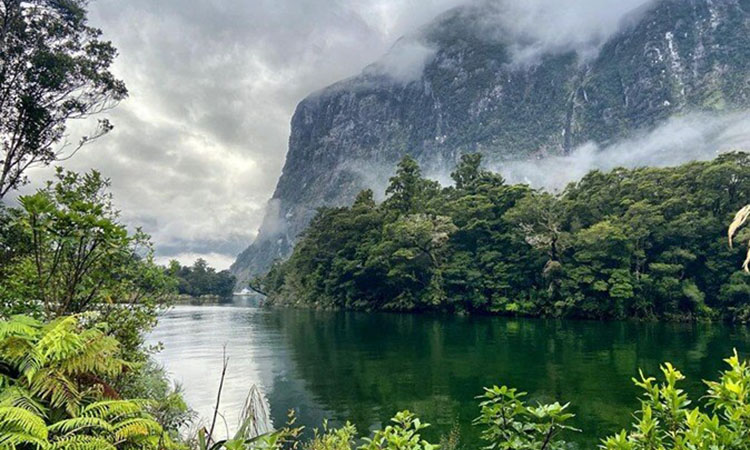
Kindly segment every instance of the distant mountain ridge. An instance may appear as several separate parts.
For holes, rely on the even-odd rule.
[[[512,43],[476,24],[493,11],[490,3],[460,7],[441,15],[415,36],[398,42],[392,52],[406,52],[402,57],[391,55],[365,69],[361,75],[339,82],[307,97],[298,106],[293,118],[286,162],[256,241],[238,256],[231,269],[243,287],[252,275],[264,272],[276,258],[285,258],[319,206],[348,204],[362,188],[383,186],[396,162],[407,152],[416,158],[428,174],[451,168],[463,152],[481,152],[492,162],[562,155],[587,142],[607,144],[629,136],[634,130],[651,129],[671,117],[692,112],[725,112],[750,108],[750,0],[657,0],[628,17],[630,21],[589,57],[564,48],[533,56],[531,60],[518,62]]]

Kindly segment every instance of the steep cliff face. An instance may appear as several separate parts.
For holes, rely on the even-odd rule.
[[[319,206],[347,204],[363,187],[383,187],[396,162],[407,152],[415,157],[428,175],[450,168],[464,152],[481,152],[490,160],[503,161],[563,154],[586,142],[605,144],[654,127],[672,116],[697,111],[730,111],[750,107],[750,0],[656,0],[627,17],[620,30],[591,55],[563,47],[535,54],[533,42],[519,44],[516,37],[507,36],[487,18],[500,13],[488,4],[468,6],[449,11],[415,35],[399,41],[390,53],[355,77],[333,85],[302,100],[294,114],[286,162],[257,241],[241,254],[232,267],[242,287],[252,274],[262,273],[275,258],[284,258]]]

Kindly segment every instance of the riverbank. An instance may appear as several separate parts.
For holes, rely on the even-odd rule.
[[[212,295],[192,296],[184,294],[179,294],[174,297],[175,304],[208,305],[209,304],[226,303],[232,301],[232,297],[224,297],[216,295]]]

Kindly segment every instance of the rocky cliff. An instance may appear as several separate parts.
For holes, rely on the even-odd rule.
[[[489,160],[502,161],[565,154],[583,143],[594,142],[604,145],[654,127],[673,116],[696,111],[732,111],[750,107],[750,0],[654,0],[625,18],[619,30],[591,51],[564,47],[543,49],[507,32],[492,17],[503,12],[490,1],[448,11],[414,35],[399,40],[390,52],[359,75],[312,94],[299,104],[294,115],[286,162],[257,240],[237,258],[231,269],[243,287],[251,275],[265,271],[275,258],[284,258],[319,206],[347,204],[364,187],[382,188],[396,163],[406,152],[417,158],[427,174],[446,172],[464,152],[482,152]]]

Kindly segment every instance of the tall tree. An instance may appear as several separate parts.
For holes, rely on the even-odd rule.
[[[386,195],[390,196],[388,202],[394,209],[400,213],[408,213],[413,212],[420,197],[423,185],[421,175],[421,170],[417,162],[410,155],[405,155],[399,163],[397,169],[395,176],[391,177],[389,181],[389,185],[386,190]]]
[[[455,169],[451,174],[451,178],[454,180],[456,188],[462,190],[470,190],[475,189],[481,180],[485,178],[494,176],[500,185],[505,182],[499,174],[493,174],[485,170],[481,170],[482,155],[478,153],[466,154],[461,156],[460,160]]]
[[[37,316],[48,319],[90,311],[98,311],[124,346],[134,349],[141,340],[140,332],[154,325],[157,312],[170,301],[175,282],[153,260],[153,252],[149,237],[138,229],[131,234],[125,225],[119,222],[119,213],[112,204],[107,182],[96,171],[83,175],[58,170],[56,181],[34,194],[20,197],[21,208],[10,211],[12,225],[28,247],[28,252],[14,257],[0,267],[0,315],[35,312]],[[5,236],[0,235],[0,247]]]
[[[84,136],[75,145],[67,141],[66,130],[68,119],[85,119],[112,107],[128,95],[125,85],[109,71],[117,52],[110,42],[101,40],[101,30],[87,25],[87,0],[0,0],[0,200],[10,191],[28,182],[25,173],[28,168],[37,165],[45,165],[70,157],[83,145],[107,133],[112,127],[108,120],[100,119],[91,134]]]

